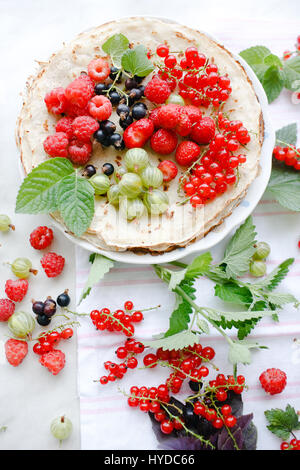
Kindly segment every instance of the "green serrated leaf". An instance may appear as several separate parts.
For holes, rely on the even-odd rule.
[[[266,57],[271,54],[271,52],[267,47],[263,46],[254,46],[240,52],[240,56],[251,66],[254,64],[262,64],[264,61],[265,57]]]
[[[125,70],[133,75],[136,75],[140,77],[144,77],[149,75],[154,69],[154,66],[147,56],[147,51],[146,46],[140,45],[133,48],[135,49],[130,49],[125,52],[122,57],[122,66]]]
[[[287,125],[276,131],[276,145],[283,146],[285,146],[281,143],[284,142],[291,145],[296,145],[297,141],[297,123],[292,123],[288,125]]]
[[[271,293],[271,291],[268,295],[268,301],[275,305],[276,306],[281,307],[286,304],[292,303],[296,306],[295,307],[299,306],[299,302],[298,301],[292,294],[286,293]]]
[[[35,167],[24,180],[18,193],[16,204],[16,213],[23,213],[33,214],[54,212],[58,209],[57,196],[57,191],[60,183],[65,177],[75,172],[73,166],[69,160],[64,158],[52,158]]]
[[[89,227],[94,214],[94,190],[89,181],[79,176],[77,171],[72,174],[64,178],[60,183],[58,187],[57,199],[58,201],[58,207],[66,225],[77,237],[81,236]]]
[[[296,56],[284,61],[283,74],[284,86],[288,89],[292,91],[299,91],[300,89],[300,57]]]
[[[279,67],[281,68],[283,64],[281,60],[277,55],[270,53],[270,54],[264,57],[264,63],[268,65],[269,66],[274,66]]]
[[[198,318],[196,323],[199,329],[205,333],[205,334],[209,334],[210,333],[210,329],[208,324],[206,320]]]
[[[272,171],[271,177],[269,182],[268,189],[272,194],[275,199],[283,206],[293,211],[300,211],[300,176],[299,172],[294,171],[284,170],[273,168]]]
[[[223,261],[219,264],[226,264],[226,273],[228,278],[241,276],[249,271],[249,263],[255,251],[254,247],[256,232],[251,217],[248,217],[246,221],[238,229],[230,241],[226,249]]]
[[[215,295],[225,301],[239,304],[244,305],[249,305],[253,302],[253,297],[250,291],[247,287],[241,287],[235,283],[231,282],[224,284],[217,284],[215,287]]]
[[[166,337],[159,339],[148,341],[143,341],[144,345],[155,349],[160,348],[164,350],[179,350],[193,345],[199,342],[198,336],[188,330],[186,330],[179,333]]]
[[[184,299],[181,295],[176,294],[176,304],[174,310],[171,315],[169,321],[169,328],[165,335],[166,337],[170,336],[187,329],[190,321],[190,315],[194,312],[189,302]],[[188,295],[189,295],[191,299],[195,299],[193,284],[193,280],[183,280],[180,284],[180,288]]]
[[[265,413],[266,418],[269,424],[267,427],[271,432],[280,438],[284,440],[288,440],[292,431],[300,430],[300,423],[299,418],[295,410],[289,403],[286,407],[285,411],[281,409],[276,409],[266,410]]]
[[[281,72],[276,65],[273,65],[267,69],[261,81],[267,96],[269,103],[272,103],[280,94],[283,88],[284,80]]]
[[[176,271],[172,271],[169,283],[169,288],[170,290],[174,290],[181,282],[185,277],[186,271],[186,269],[182,269],[184,270]]]
[[[113,261],[103,256],[98,254],[94,254],[92,264],[87,281],[82,291],[78,305],[90,294],[91,290],[95,284],[97,284],[114,265]]]
[[[287,275],[289,271],[289,267],[294,263],[294,258],[289,258],[283,262],[278,266],[262,280],[255,283],[257,286],[266,288],[270,291],[274,290],[283,280]]]
[[[121,67],[121,59],[125,51],[128,49],[129,45],[129,40],[122,34],[115,34],[106,41],[102,46],[103,51],[111,57],[113,64],[117,67]]]
[[[212,260],[212,256],[210,252],[207,252],[195,258],[192,262],[187,268],[185,277],[188,279],[193,279],[203,275],[209,270]]]
[[[251,362],[251,353],[248,347],[244,345],[234,342],[229,344],[229,349],[228,358],[230,362],[234,365],[241,363],[245,365],[250,364]]]

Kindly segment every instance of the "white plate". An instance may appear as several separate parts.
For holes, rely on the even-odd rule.
[[[262,110],[264,125],[264,139],[261,151],[261,156],[260,161],[261,169],[260,173],[249,187],[246,197],[243,200],[224,221],[221,225],[211,231],[203,238],[183,248],[179,248],[170,252],[155,256],[148,254],[139,255],[129,251],[123,252],[118,252],[102,250],[95,248],[91,243],[77,238],[65,232],[64,227],[52,219],[53,224],[64,233],[67,238],[77,245],[91,252],[99,253],[116,261],[133,264],[159,264],[171,262],[182,258],[188,255],[207,251],[220,242],[234,229],[244,221],[253,211],[257,205],[265,191],[269,181],[272,165],[272,154],[275,143],[275,132],[272,126],[269,115],[268,102],[264,89],[253,71],[241,57],[234,54],[224,46],[244,68],[251,80]],[[210,35],[202,31],[205,34],[219,44],[223,46],[220,42]],[[163,18],[158,19],[174,23],[173,21]]]

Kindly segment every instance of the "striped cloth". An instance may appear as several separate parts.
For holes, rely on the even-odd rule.
[[[149,419],[138,410],[129,408],[123,395],[117,388],[128,391],[131,385],[155,386],[164,382],[168,374],[166,369],[141,370],[129,371],[122,381],[104,386],[92,381],[105,374],[103,362],[114,359],[114,352],[124,338],[117,334],[96,332],[89,319],[84,319],[78,333],[78,374],[81,416],[82,449],[157,449],[157,443]],[[276,407],[285,407],[287,403],[300,410],[300,343],[294,340],[300,337],[300,315],[290,306],[280,313],[280,323],[275,323],[269,318],[263,319],[250,336],[270,349],[253,352],[253,363],[247,367],[239,366],[239,373],[244,373],[250,390],[244,394],[244,412],[254,412],[254,420],[259,430],[258,449],[279,449],[280,441],[267,430],[264,411]],[[120,308],[126,300],[133,300],[137,309],[161,304],[162,308],[145,314],[145,321],[135,329],[138,338],[148,338],[167,329],[169,316],[174,302],[173,295],[156,276],[151,266],[138,266],[116,263],[110,273],[93,289],[91,295],[80,305],[80,311],[88,312],[97,307]],[[295,257],[295,262],[288,276],[282,284],[281,289],[299,296],[300,255],[297,243],[300,236],[299,214],[286,210],[274,201],[266,192],[253,215],[260,240],[268,241],[273,249],[268,260],[268,270],[272,269],[286,258]],[[283,49],[292,49],[298,32],[299,23],[291,21],[283,28],[281,23],[275,21],[243,19],[222,21],[222,29],[219,21],[204,28],[212,34],[216,33],[220,41],[233,51],[237,52],[252,45],[261,44],[268,46],[275,53],[281,54]],[[270,367],[278,367],[286,371],[288,378],[288,385],[282,394],[272,397],[267,396],[259,385],[258,377],[262,371]],[[290,93],[286,91],[270,107],[275,128],[297,121],[299,114],[299,107],[292,103]],[[225,374],[233,371],[227,361],[227,346],[221,336],[212,331],[210,336],[204,336],[201,344],[214,346],[216,353],[215,362]],[[224,308],[224,304],[213,296],[213,283],[205,279],[197,281],[198,304]],[[89,273],[88,253],[77,247],[77,300]],[[220,259],[228,239],[212,250],[214,259]],[[213,370],[210,375],[214,377]]]

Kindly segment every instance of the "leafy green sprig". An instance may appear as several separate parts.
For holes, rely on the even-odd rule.
[[[291,434],[295,439],[296,437],[293,431],[300,430],[300,422],[298,414],[292,406],[288,404],[285,410],[279,409],[273,409],[265,411],[265,416],[268,422],[267,428],[275,435],[283,440],[288,440]]]

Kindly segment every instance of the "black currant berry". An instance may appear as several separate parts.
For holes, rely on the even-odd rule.
[[[129,104],[130,106],[140,99],[141,99],[142,95],[142,94],[141,90],[137,88],[133,88],[130,92],[128,96],[129,98]]]
[[[96,173],[96,168],[92,165],[88,165],[84,168],[83,175],[84,176],[85,176],[89,178],[95,175]]]
[[[102,167],[103,173],[108,176],[112,175],[114,172],[114,167],[113,165],[109,163],[105,163]]]
[[[125,148],[125,144],[123,147],[123,141],[122,136],[118,133],[114,133],[114,134],[110,136],[111,145],[113,145],[116,149],[117,150],[123,150],[121,149]]]
[[[111,136],[105,136],[105,139],[101,142],[102,146],[107,147],[109,147],[111,144],[111,139],[110,141]]]
[[[48,317],[49,316],[42,314],[44,315],[39,315],[37,316],[37,320],[38,324],[42,326],[46,326],[50,324],[51,320],[52,319]]]
[[[94,90],[96,95],[102,95],[106,93],[109,90],[110,86],[110,85],[102,83],[98,83],[95,87]]]
[[[136,103],[132,108],[131,114],[134,119],[138,120],[144,118],[147,114],[147,108],[145,104],[140,102],[138,103]]]
[[[145,77],[140,77],[136,75],[132,78],[139,84],[143,82],[141,81],[143,81]]]
[[[130,108],[125,104],[119,104],[119,105],[116,110],[117,114],[119,115],[122,120],[129,116],[130,112]]]
[[[139,87],[138,86],[138,82],[135,80],[131,78],[128,78],[125,82],[125,87],[127,90],[131,90],[131,89]]]
[[[57,300],[57,304],[61,307],[67,307],[70,303],[71,300],[69,295],[67,289],[66,291],[58,296],[56,302]]]
[[[111,66],[110,73],[109,77],[114,81],[116,78],[120,70],[121,69],[117,69],[119,68],[113,66],[112,68]],[[122,74],[121,72],[116,83],[121,83],[122,79]]]
[[[37,315],[42,315],[44,312],[44,302],[38,301],[34,301],[32,305],[32,311]]]
[[[100,125],[100,129],[103,131],[106,136],[111,135],[115,132],[116,128],[116,127],[115,123],[109,120],[104,120],[106,121],[102,121]]]
[[[189,381],[189,386],[192,391],[196,393],[200,391],[202,387],[202,383],[201,382],[197,382]]]
[[[119,104],[119,103],[121,99],[121,97],[117,91],[111,90],[113,91],[110,91],[108,96],[113,106],[114,105]]]
[[[124,119],[120,119],[119,122],[120,126],[124,129],[125,129],[134,122],[133,121],[133,120],[131,116],[128,116]]]
[[[44,306],[44,315],[46,315],[48,317],[52,317],[56,312],[56,303],[53,299],[49,298],[45,301]]]
[[[142,95],[143,96],[144,96],[145,88],[146,87],[142,85],[137,88],[141,91]]]
[[[94,134],[94,137],[97,141],[98,142],[102,144],[104,140],[105,140],[107,136],[106,135],[102,129],[98,129]]]

